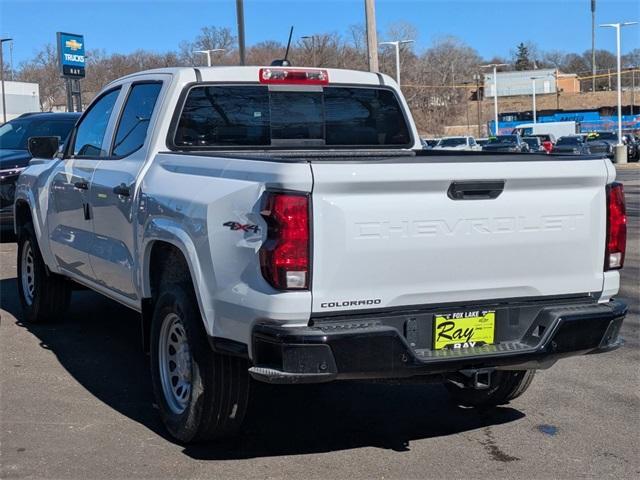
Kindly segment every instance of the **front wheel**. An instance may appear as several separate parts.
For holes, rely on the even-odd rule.
[[[237,433],[243,421],[248,401],[250,381],[247,360],[214,353],[208,342],[192,286],[187,283],[168,283],[161,286],[152,321],[151,334],[151,368],[153,388],[161,417],[170,434],[179,441],[186,443],[225,438]]]
[[[492,407],[505,404],[518,397],[524,393],[530,386],[535,374],[535,370],[523,370],[519,371],[494,371],[491,377],[491,383],[489,388],[485,389],[478,389],[461,387],[448,381],[445,385],[451,397],[452,401],[458,405],[470,407]]]
[[[24,313],[24,320],[29,323],[42,323],[61,319],[68,307],[71,293],[70,283],[63,277],[48,271],[40,252],[32,224],[27,224],[21,228],[18,239],[17,269],[18,277],[18,290],[20,302]]]

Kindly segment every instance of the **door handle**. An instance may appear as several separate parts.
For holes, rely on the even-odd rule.
[[[113,188],[113,192],[118,195],[120,196],[129,197],[130,195],[130,188],[123,183]]]
[[[89,186],[87,181],[86,180],[82,180],[74,183],[74,187],[78,189],[87,190],[88,190]]]
[[[448,197],[453,200],[470,200],[495,199],[503,192],[505,183],[503,180],[492,180],[490,181],[456,181],[452,182],[447,192]]]

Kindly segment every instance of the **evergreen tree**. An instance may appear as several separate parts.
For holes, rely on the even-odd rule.
[[[516,57],[515,62],[515,69],[519,71],[528,70],[533,69],[533,63],[530,58],[530,53],[528,48],[525,44],[521,42],[517,47]]]

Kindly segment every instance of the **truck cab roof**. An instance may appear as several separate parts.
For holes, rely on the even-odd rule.
[[[215,66],[213,67],[178,67],[147,70],[121,77],[108,85],[125,81],[130,81],[138,77],[145,77],[160,74],[168,74],[186,82],[200,81],[205,82],[221,82],[225,81],[258,83],[261,69],[303,71],[325,71],[328,77],[328,84],[355,84],[388,86],[398,88],[397,84],[392,78],[385,74],[353,70],[329,68],[262,66]]]

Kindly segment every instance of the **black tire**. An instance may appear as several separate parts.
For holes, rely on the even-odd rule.
[[[154,393],[162,420],[170,434],[180,442],[189,443],[220,439],[232,436],[240,430],[247,408],[250,382],[247,360],[215,353],[210,347],[191,283],[162,283],[154,309],[151,330],[151,370]],[[161,356],[163,348],[170,352],[163,340],[163,325],[167,328],[175,328],[186,340],[190,367],[184,367],[185,362],[175,357],[173,371],[164,366],[165,384],[163,388],[163,362],[171,363]],[[173,382],[174,378],[180,379],[181,369],[190,373],[190,388],[183,405],[176,404],[175,398],[164,390],[169,387],[165,376],[169,375],[171,385],[179,384],[179,380]]]
[[[535,374],[535,370],[523,370],[519,371],[494,371],[491,377],[491,383],[489,389],[483,389],[463,388],[450,382],[444,383],[451,397],[452,401],[458,405],[469,407],[492,407],[509,403],[512,400],[520,396],[528,389],[532,382]]]
[[[63,277],[53,273],[48,270],[42,258],[32,224],[27,224],[21,228],[18,238],[17,269],[18,277],[18,290],[20,302],[24,313],[23,320],[28,323],[43,323],[61,320],[69,305],[71,290],[70,282]],[[30,255],[30,260],[24,267],[23,264]]]

